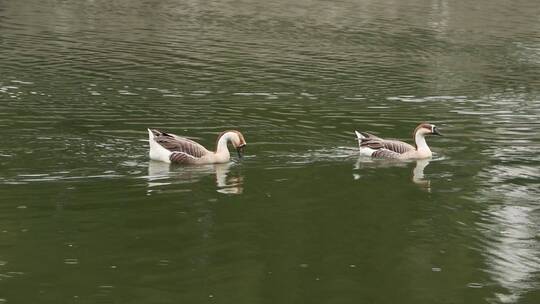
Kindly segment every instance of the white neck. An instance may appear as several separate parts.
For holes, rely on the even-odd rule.
[[[415,136],[415,142],[417,147],[417,151],[420,152],[426,153],[431,155],[431,151],[428,146],[426,142],[424,134],[418,133],[416,133]]]
[[[227,132],[220,137],[218,141],[216,150],[216,154],[225,155],[229,156],[229,151],[227,145],[234,133],[230,132]]]

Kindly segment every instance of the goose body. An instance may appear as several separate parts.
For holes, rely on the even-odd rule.
[[[150,149],[149,153],[150,159],[162,162],[191,165],[196,165],[220,163],[225,163],[230,161],[230,154],[227,145],[230,141],[236,149],[240,158],[246,143],[244,137],[240,132],[234,130],[222,132],[218,137],[216,151],[210,151],[200,144],[194,141],[171,133],[167,133],[154,129],[148,129],[149,137],[149,145]]]
[[[422,123],[416,127],[413,134],[415,142],[415,146],[402,141],[390,139],[383,139],[367,132],[361,132],[355,131],[359,144],[360,155],[369,156],[375,158],[400,159],[404,160],[411,159],[424,159],[432,157],[432,153],[425,140],[425,136],[430,135],[441,135],[434,124]]]

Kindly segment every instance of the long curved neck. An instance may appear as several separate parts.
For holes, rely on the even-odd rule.
[[[426,141],[425,138],[424,134],[417,132],[415,135],[415,144],[416,142],[417,151],[422,152],[426,152],[431,153],[431,151],[428,146]]]
[[[231,138],[229,137],[231,137],[230,133],[224,133],[218,140],[215,154],[220,154],[229,155],[229,151],[227,146],[228,142]]]

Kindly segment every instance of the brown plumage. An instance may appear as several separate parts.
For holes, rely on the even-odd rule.
[[[360,148],[370,148],[376,151],[370,156],[377,158],[399,158],[400,155],[407,152],[416,150],[414,146],[404,142],[396,140],[391,140],[383,139],[369,133],[365,132],[360,133],[365,137],[360,139]]]
[[[155,129],[151,129],[154,134],[154,140],[164,148],[172,152],[179,152],[184,153],[190,156],[198,158],[204,156],[208,151],[206,148],[190,139],[173,134],[169,133],[162,132]]]

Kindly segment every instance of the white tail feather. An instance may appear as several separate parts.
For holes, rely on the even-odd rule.
[[[149,154],[150,159],[163,162],[170,163],[170,158],[171,152],[159,144],[154,140],[154,136],[153,132],[149,129],[148,128],[149,136],[149,145],[150,149]]]
[[[359,146],[360,148],[361,139],[365,138],[361,133],[355,130],[355,134],[356,134]]]
[[[359,140],[365,138],[365,136],[363,136],[360,132],[356,131],[355,132],[355,133],[357,137]]]
[[[375,150],[368,147],[362,147],[360,146],[361,142],[361,139],[367,138],[359,132],[357,131],[355,131],[355,135],[356,134],[359,146],[359,151],[361,155],[367,156],[371,156],[375,151]]]

